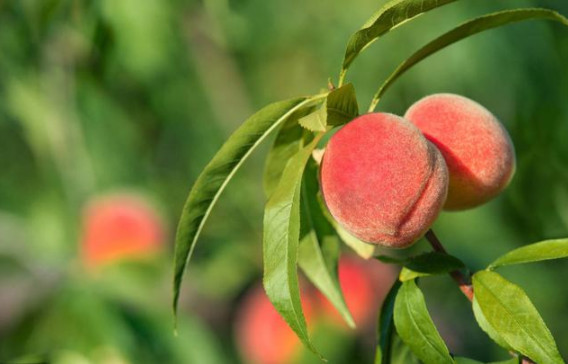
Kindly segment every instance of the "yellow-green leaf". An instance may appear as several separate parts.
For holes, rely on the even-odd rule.
[[[476,302],[488,325],[497,333],[500,339],[506,342],[508,346],[538,363],[557,364],[564,363],[559,353],[553,337],[540,315],[524,291],[518,286],[510,282],[495,272],[487,271],[480,271],[473,275],[473,284]]]
[[[521,247],[511,251],[502,256],[489,265],[488,269],[493,269],[501,266],[533,262],[563,258],[568,257],[568,239],[557,239],[555,240],[548,240]]]

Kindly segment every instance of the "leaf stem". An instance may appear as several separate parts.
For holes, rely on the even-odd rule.
[[[458,270],[450,272],[451,276],[458,285],[463,294],[470,300],[468,301],[473,301],[474,293],[470,275],[464,275],[461,271]],[[434,251],[446,254],[448,253],[432,229],[429,229],[425,235],[425,237],[432,247]],[[535,362],[528,358],[524,356],[520,356],[521,364],[536,364]],[[509,352],[512,356],[516,357],[518,356],[515,352]]]

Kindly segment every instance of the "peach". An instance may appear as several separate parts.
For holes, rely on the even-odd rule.
[[[99,197],[90,202],[84,210],[83,219],[83,227],[81,247],[82,258],[86,265],[93,267],[123,259],[137,259],[154,255],[162,250],[165,236],[164,228],[161,218],[154,208],[141,197],[127,194],[117,194]]]
[[[426,140],[417,127],[403,118],[392,114],[382,113],[373,113],[360,116],[347,124],[331,137],[325,151],[321,165],[320,176],[323,197],[330,212],[337,222],[353,235],[366,242],[397,248],[408,247],[424,234],[436,218],[442,208],[447,194],[448,178],[447,168],[440,152]]]
[[[238,348],[245,362],[253,364],[286,364],[298,361],[302,348],[302,344],[294,332],[275,309],[266,295],[262,285],[256,285],[247,295],[236,313],[235,328],[235,337]],[[313,312],[311,296],[306,295],[303,290],[302,303],[305,316],[308,324],[312,321]]]
[[[462,210],[478,206],[490,200],[499,194],[509,183],[514,173],[515,167],[515,157],[513,144],[506,130],[493,114],[476,102],[462,96],[451,94],[434,94],[418,101],[408,109],[405,116],[423,132],[427,139],[434,143],[441,152],[447,164],[450,178],[448,195],[444,209],[449,210]]]
[[[364,331],[373,327],[377,320],[378,310],[388,291],[397,277],[395,269],[393,265],[385,264],[375,260],[365,260],[356,256],[347,255],[340,258],[338,267],[339,281],[347,306],[352,315],[358,330]],[[324,316],[330,318],[334,324],[347,328],[347,325],[333,306],[320,294],[323,303],[322,305]]]

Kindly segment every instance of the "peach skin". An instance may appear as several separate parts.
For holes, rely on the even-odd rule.
[[[439,214],[445,201],[448,185],[447,167],[439,151],[427,141],[417,127],[403,118],[392,114],[382,113],[373,113],[360,116],[347,124],[331,137],[324,154],[320,172],[322,193],[328,209],[337,222],[353,235],[366,242],[396,248],[403,248],[412,244],[424,234]]]
[[[448,196],[444,209],[449,210],[462,210],[472,208],[487,202],[499,194],[509,183],[514,173],[515,167],[515,157],[513,144],[506,130],[493,114],[476,102],[462,96],[451,94],[433,94],[418,101],[407,110],[405,117],[417,126],[430,141],[440,150],[447,164],[450,178]]]

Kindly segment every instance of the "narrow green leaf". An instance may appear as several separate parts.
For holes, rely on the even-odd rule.
[[[322,99],[326,95],[319,95],[310,98],[302,97],[274,103],[265,107],[246,120],[230,137],[204,169],[193,186],[185,203],[177,229],[174,259],[173,302],[174,315],[176,314],[180,288],[184,273],[200,233],[213,207],[224,189],[237,170],[263,140],[294,112],[318,99]]]
[[[298,110],[288,117],[279,129],[273,144],[267,156],[265,166],[263,178],[263,185],[266,197],[270,197],[273,191],[276,187],[282,175],[283,170],[288,162],[302,147],[302,137],[305,131],[299,124],[299,119],[311,113],[315,110],[315,106],[306,106]]]
[[[501,266],[533,262],[563,258],[568,258],[568,239],[558,239],[556,240],[548,240],[528,245],[511,251],[502,256],[489,265],[488,269],[493,269]]]
[[[404,343],[409,346],[413,353],[426,364],[450,364],[454,363],[444,342],[437,330],[428,312],[423,294],[417,286],[414,280],[403,282],[395,301],[394,314],[394,320],[397,331]]]
[[[454,2],[455,0],[392,0],[379,9],[363,26],[363,27],[351,36],[348,42],[345,53],[341,71],[339,84],[342,85],[347,70],[356,57],[368,46],[380,37],[399,26],[424,13],[435,8]]]
[[[310,341],[301,305],[298,281],[297,268],[298,248],[300,233],[300,205],[301,183],[305,166],[319,140],[323,134],[320,134],[309,144],[300,150],[288,163],[282,175],[280,182],[265,207],[263,252],[264,262],[264,276],[263,281],[266,292],[271,302],[304,344],[312,351],[321,357]]]
[[[358,107],[355,90],[352,84],[347,84],[330,92],[325,101],[319,109],[304,117],[299,120],[300,125],[305,128],[312,131],[319,131],[324,132],[330,127],[342,125],[350,121],[358,115]]]
[[[497,273],[489,271],[480,271],[473,275],[473,285],[476,299],[480,309],[486,321],[510,347],[538,363],[556,364],[564,363],[559,353],[552,335],[536,309],[524,291],[518,286],[508,281]]]
[[[318,179],[318,167],[314,160],[310,159],[307,164],[304,174],[301,193],[301,236],[298,259],[299,265],[310,280],[327,298],[330,302],[340,313],[348,325],[353,328],[355,324],[345,302],[340,286],[338,276],[338,263],[340,252],[340,241],[332,226],[325,217],[317,200],[317,195],[319,190]]]
[[[423,254],[408,259],[400,273],[399,278],[402,281],[412,280],[418,277],[424,276],[445,274],[457,270],[464,268],[465,266],[463,262],[454,256],[448,254],[437,252],[431,252]]]
[[[377,328],[377,338],[375,358],[374,364],[390,364],[391,360],[392,337],[394,325],[393,317],[394,315],[394,306],[396,297],[401,286],[401,281],[395,281],[384,300],[380,311]]]
[[[523,8],[521,9],[507,10],[493,13],[468,21],[462,24],[432,41],[420,49],[399,65],[391,75],[385,81],[374,96],[369,111],[374,110],[380,99],[385,92],[392,84],[396,80],[403,74],[415,65],[429,56],[450,45],[475,34],[501,26],[526,20],[537,19],[545,19],[557,21],[568,26],[568,19],[557,12],[552,10],[539,8]]]

